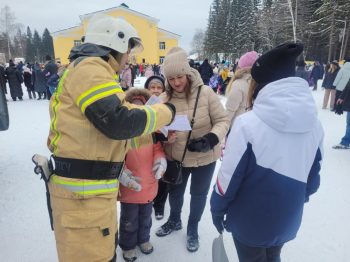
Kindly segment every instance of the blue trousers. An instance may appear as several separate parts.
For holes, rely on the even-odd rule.
[[[152,210],[152,203],[142,204],[136,204],[120,203],[121,205],[120,221],[119,236],[119,245],[122,250],[129,250],[133,249],[138,245],[148,242],[150,239],[150,231],[152,224],[152,216],[151,218]]]
[[[240,262],[281,262],[280,255],[283,245],[274,247],[267,248],[259,247],[254,247],[248,246],[239,241],[235,238],[233,237],[239,259]]]
[[[344,137],[342,138],[341,143],[342,145],[349,146],[350,144],[350,112],[347,112],[346,128],[346,132]]]
[[[196,167],[183,168],[183,174],[182,183],[178,185],[169,185],[170,220],[175,221],[181,221],[181,212],[184,201],[184,196],[187,184],[190,175],[191,173],[191,181],[190,192],[191,196],[190,205],[190,212],[188,220],[188,226],[187,230],[193,234],[197,234],[198,224],[200,220],[204,210],[206,203],[207,196],[210,186],[212,178],[215,168],[216,162],[212,163],[204,166]]]

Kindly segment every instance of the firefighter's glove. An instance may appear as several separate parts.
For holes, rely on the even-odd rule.
[[[162,177],[165,172],[167,168],[167,162],[165,158],[161,157],[162,158],[159,158],[154,161],[153,168],[152,170],[154,174],[156,179],[158,180]]]
[[[174,105],[171,103],[167,102],[163,104],[166,105],[170,110],[172,114],[172,116],[171,120],[168,125],[170,125],[173,121],[175,117],[176,113],[176,109]]]
[[[213,133],[209,133],[205,135],[205,136],[190,140],[187,149],[191,152],[200,152],[204,153],[209,151],[209,150],[213,149],[214,146],[218,144],[219,141],[217,136]]]
[[[44,155],[34,154],[32,158],[33,163],[35,164],[34,171],[37,174],[41,174],[42,176],[42,178],[45,178],[47,182],[48,181],[52,173],[52,168],[50,168],[50,163],[47,157],[43,156]]]
[[[119,183],[128,188],[138,192],[141,191],[142,188],[139,182],[140,182],[140,178],[135,176],[133,176],[131,171],[125,168],[119,178]]]

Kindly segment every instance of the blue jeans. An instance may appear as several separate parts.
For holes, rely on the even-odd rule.
[[[341,143],[341,144],[345,146],[349,146],[350,144],[350,112],[347,112],[346,128],[346,132],[344,137],[342,138]]]
[[[235,238],[233,237],[239,259],[240,262],[279,262],[281,261],[280,256],[281,250],[283,246],[284,245],[273,247],[268,248],[260,247],[254,247],[248,246],[239,241]]]
[[[195,235],[197,234],[198,224],[204,211],[206,203],[208,193],[215,168],[216,162],[203,166],[197,167],[189,167],[183,168],[183,182],[178,185],[169,185],[169,193],[170,215],[169,219],[176,222],[181,220],[181,212],[184,201],[184,196],[188,180],[191,174],[191,179],[190,192],[191,196],[190,205],[190,212],[188,220],[188,226],[187,230],[190,231]]]

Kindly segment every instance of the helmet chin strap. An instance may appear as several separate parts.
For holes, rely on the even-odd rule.
[[[108,63],[113,69],[116,73],[119,73],[120,68],[120,64],[121,56],[124,54],[117,53],[117,57],[113,56],[111,52],[109,55]]]

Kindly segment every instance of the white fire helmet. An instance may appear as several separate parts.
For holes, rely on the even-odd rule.
[[[139,53],[143,51],[143,47],[142,42],[137,33],[134,27],[133,27],[127,22],[123,19],[101,14],[97,14],[91,18],[87,27],[85,36],[84,43],[91,43],[99,45],[110,48],[120,53],[127,53],[130,46],[130,52],[133,54]]]

